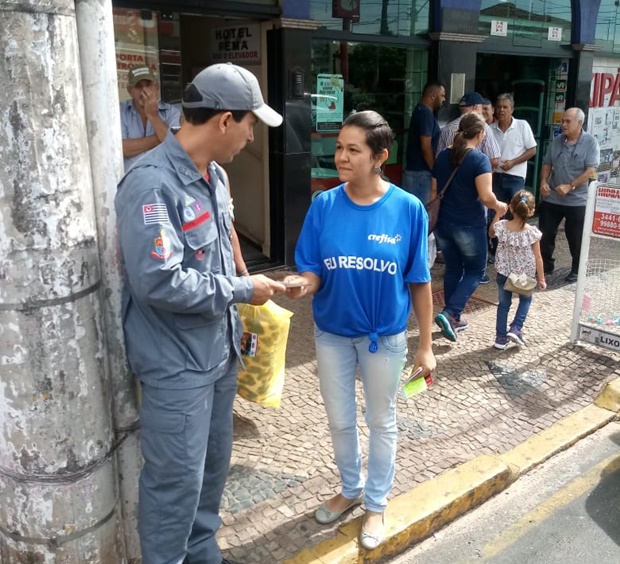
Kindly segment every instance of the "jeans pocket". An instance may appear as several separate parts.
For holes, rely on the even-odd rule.
[[[319,338],[326,333],[325,332],[325,331],[320,330],[316,324],[314,326],[314,334],[315,338]]]
[[[380,336],[380,344],[389,352],[398,354],[407,352],[407,341],[406,332],[402,332],[396,335],[384,336]]]

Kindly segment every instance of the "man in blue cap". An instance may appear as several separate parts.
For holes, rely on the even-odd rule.
[[[466,113],[475,112],[482,116],[482,106],[484,102],[484,98],[477,92],[468,92],[459,100],[459,109],[461,113],[459,117],[445,125],[441,132],[437,148],[436,154],[438,154],[444,149],[451,146],[452,144],[461,119]],[[484,138],[479,148],[480,151],[489,157],[493,169],[497,168],[501,154],[501,150],[494,137],[491,133],[487,124]]]
[[[122,317],[129,364],[142,383],[141,444],[144,461],[139,485],[139,533],[144,564],[225,564],[215,536],[220,525],[219,508],[231,458],[233,431],[232,407],[236,391],[242,329],[236,303],[262,304],[276,292],[286,292],[285,286],[262,275],[236,276],[232,242],[232,222],[226,174],[220,164],[230,162],[253,138],[253,128],[259,120],[272,127],[282,124],[282,117],[264,103],[257,79],[247,70],[231,64],[216,64],[201,71],[187,88],[183,98],[184,122],[176,136],[170,130],[162,143],[136,162],[120,182],[115,202],[120,247],[125,274]]]

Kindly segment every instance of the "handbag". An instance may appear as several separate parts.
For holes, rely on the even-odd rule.
[[[537,280],[523,273],[519,274],[511,273],[507,278],[504,284],[504,289],[511,292],[526,296],[530,296],[533,292],[537,285]]]
[[[428,234],[432,233],[436,227],[438,219],[441,200],[459,168],[462,163],[469,152],[468,150],[462,160],[453,171],[442,189],[433,200],[424,205],[428,215],[429,221]]]

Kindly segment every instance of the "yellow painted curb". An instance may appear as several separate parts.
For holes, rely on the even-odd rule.
[[[510,469],[496,457],[482,455],[428,481],[421,484],[411,491],[401,495],[390,502],[385,515],[387,540],[374,551],[368,551],[359,548],[357,539],[361,525],[361,518],[357,518],[340,528],[337,536],[312,548],[304,550],[291,559],[285,561],[285,564],[359,564],[372,562],[396,553],[410,545],[425,538],[432,532],[443,526],[506,488],[512,480]]]
[[[515,480],[520,475],[529,471],[534,467],[542,463],[554,455],[571,446],[581,439],[607,424],[615,418],[615,413],[599,407],[591,405],[568,416],[552,426],[534,436],[505,454],[499,455],[500,459],[512,469]]]
[[[482,455],[440,475],[393,499],[389,504],[385,514],[386,541],[374,551],[367,551],[359,547],[358,540],[362,519],[358,518],[340,527],[336,536],[309,549],[304,549],[290,559],[285,560],[283,564],[363,564],[373,562],[394,554],[426,538],[434,532],[506,488],[520,476],[615,419],[620,412],[620,378],[608,383],[595,403],[570,415],[504,454],[495,456]]]
[[[608,382],[603,391],[596,400],[595,403],[598,407],[610,410],[620,415],[620,378],[615,379],[615,380]]]

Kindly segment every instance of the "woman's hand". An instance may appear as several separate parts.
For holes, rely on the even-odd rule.
[[[310,284],[308,280],[304,277],[299,275],[287,275],[281,282],[287,287],[285,295],[289,298],[293,299],[297,299],[303,297],[307,295]]]
[[[425,373],[431,373],[436,369],[437,365],[436,359],[433,352],[431,348],[426,349],[418,349],[414,361],[414,370],[421,366],[428,372]]]
[[[495,209],[496,213],[500,218],[502,217],[507,213],[508,209],[508,205],[505,203],[498,200]]]

